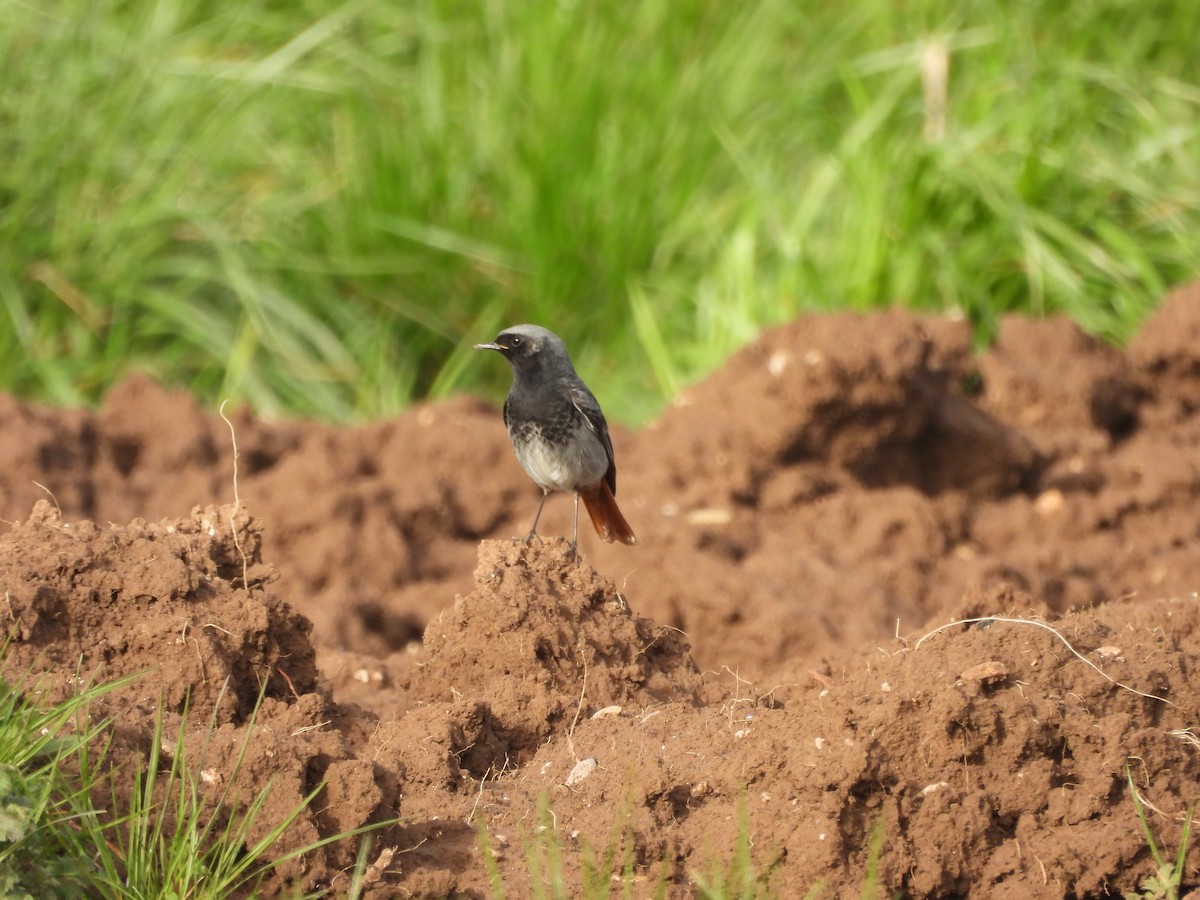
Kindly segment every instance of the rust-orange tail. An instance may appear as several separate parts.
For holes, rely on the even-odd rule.
[[[579,491],[586,509],[599,536],[606,542],[618,541],[631,546],[637,543],[636,537],[618,507],[614,496],[607,482],[603,478],[597,485]]]

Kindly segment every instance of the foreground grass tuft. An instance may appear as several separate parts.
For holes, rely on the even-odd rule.
[[[129,678],[87,689],[48,709],[26,701],[23,694],[37,694],[36,685],[0,683],[0,896],[46,898],[89,896],[125,900],[132,898],[184,897],[205,900],[251,893],[276,867],[335,841],[358,838],[395,823],[392,819],[318,841],[284,854],[271,853],[276,843],[324,788],[320,786],[256,841],[251,836],[271,787],[269,782],[246,800],[231,793],[253,729],[253,715],[237,759],[224,762],[225,786],[214,804],[207,801],[201,783],[205,752],[191,758],[185,750],[186,714],[175,742],[165,743],[161,717],[156,720],[149,757],[131,776],[107,765],[109,722],[93,722],[88,715],[92,701],[135,680]],[[106,786],[112,802],[101,809],[94,804]],[[359,890],[360,862],[351,891]],[[213,721],[206,732],[210,737],[217,725]]]
[[[581,836],[579,847],[568,852],[579,854],[579,884],[574,883],[569,876],[556,819],[547,795],[540,798],[532,832],[521,839],[528,879],[528,893],[538,900],[647,896],[657,898],[667,897],[671,884],[673,860],[662,859],[653,885],[644,884],[646,876],[636,871],[636,841],[629,807],[618,816],[619,824],[602,847],[596,848]],[[772,880],[783,857],[777,852],[763,860],[754,852],[748,810],[743,796],[740,806],[736,834],[729,835],[733,845],[727,864],[713,858],[687,877],[694,896],[708,900],[751,900],[779,896]],[[498,854],[485,825],[480,821],[477,830],[492,897],[501,900],[517,891],[517,886],[506,884],[498,862]],[[875,897],[878,878],[878,861],[882,853],[884,831],[882,819],[873,827],[862,897]],[[808,899],[822,896],[824,885],[818,881],[804,896]]]
[[[594,847],[583,837],[578,850],[580,857],[580,880],[578,885],[570,883],[564,862],[564,849],[556,829],[556,819],[546,794],[539,801],[532,833],[522,837],[521,844],[526,863],[530,895],[539,900],[565,900],[569,898],[608,898],[614,895],[629,898],[635,896],[635,846],[631,816],[628,809],[618,815],[620,823],[602,847]],[[501,900],[510,895],[499,867],[497,852],[485,825],[480,821],[477,830],[492,897]],[[648,897],[665,897],[669,870],[664,860],[657,883]]]
[[[739,802],[738,829],[732,855],[726,867],[714,862],[707,866],[705,874],[695,873],[693,877],[697,890],[697,896],[703,900],[757,900],[774,896],[771,890],[771,874],[780,861],[778,854],[761,866],[756,864],[752,847],[750,823],[745,796]],[[819,895],[821,888],[817,885],[805,896],[811,898]]]
[[[89,860],[90,837],[102,837],[100,812],[92,807],[86,785],[74,784],[64,773],[65,767],[103,734],[108,723],[89,722],[84,712],[92,701],[133,681],[132,677],[83,690],[66,702],[45,708],[25,699],[40,694],[42,685],[24,678],[11,682],[0,679],[0,896],[20,898],[76,897],[95,881],[96,870]]]
[[[1147,819],[1145,804],[1135,785],[1131,767],[1126,765],[1126,780],[1134,806],[1139,825],[1155,865],[1155,872],[1143,880],[1136,891],[1126,891],[1124,897],[1128,900],[1176,900],[1180,897],[1195,809],[1190,809],[1184,821],[1178,849],[1174,859],[1167,858],[1160,848]]]

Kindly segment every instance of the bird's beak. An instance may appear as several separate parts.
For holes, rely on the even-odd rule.
[[[499,351],[505,350],[506,348],[496,343],[492,342],[490,343],[482,343],[474,345],[474,349],[487,349]]]

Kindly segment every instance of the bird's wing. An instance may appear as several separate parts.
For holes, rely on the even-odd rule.
[[[605,479],[614,495],[616,491],[616,471],[613,447],[605,418],[596,399],[584,384],[581,381],[565,385],[568,397],[577,410],[582,414],[587,425],[600,440],[606,452],[608,463]]]

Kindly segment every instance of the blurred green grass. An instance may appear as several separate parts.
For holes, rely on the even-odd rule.
[[[340,421],[391,415],[416,399],[469,390],[500,396],[508,379],[504,367],[467,349],[509,323],[534,320],[563,334],[613,419],[637,422],[767,324],[810,310],[896,306],[963,313],[985,342],[1003,312],[1066,313],[1088,330],[1118,342],[1131,335],[1167,288],[1200,272],[1200,71],[1193,62],[1200,3],[1009,0],[725,3],[697,0],[658,4],[436,0],[414,3],[247,0],[0,0],[0,389],[58,404],[89,403],[133,367],[205,397],[245,399],[265,415],[305,415]],[[944,107],[937,96],[939,62],[949,65]]]

